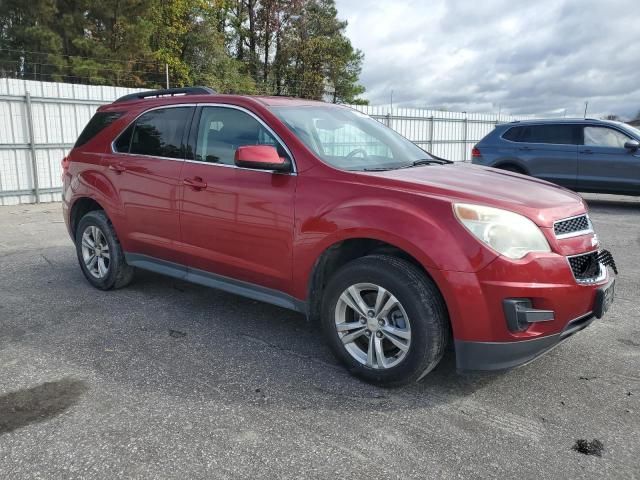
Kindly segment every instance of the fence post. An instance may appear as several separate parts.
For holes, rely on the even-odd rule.
[[[468,133],[468,118],[469,117],[465,116],[464,121],[463,145],[463,161],[467,163],[467,152],[466,147],[467,149]]]
[[[33,190],[35,194],[36,203],[40,203],[40,199],[39,184],[37,162],[35,143],[35,136],[33,124],[32,106],[30,93],[27,91],[25,94],[26,107],[29,141],[31,157],[32,170],[34,185]]]
[[[434,143],[433,145],[434,125],[434,117],[433,115],[429,117],[430,121],[429,128],[429,148],[430,148],[429,152],[433,154],[433,149]]]
[[[391,114],[389,113],[387,113],[385,117],[386,122],[386,126],[390,128],[391,128]]]

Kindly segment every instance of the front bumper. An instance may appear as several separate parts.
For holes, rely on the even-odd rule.
[[[613,272],[606,266],[603,278],[594,283],[580,283],[576,281],[565,256],[552,253],[531,254],[518,262],[499,257],[477,273],[442,271],[433,272],[433,277],[440,286],[449,311],[456,351],[457,367],[461,370],[497,370],[510,368],[525,364],[548,351],[573,334],[589,325],[599,310],[599,292],[614,279]],[[505,312],[505,299],[523,299],[527,301],[524,318],[533,322],[521,331],[514,329]]]
[[[512,342],[479,342],[455,340],[456,364],[458,370],[502,370],[525,365],[540,356],[548,352],[572,335],[585,328],[591,324],[595,318],[594,314],[590,313],[569,323],[561,333],[531,339]]]

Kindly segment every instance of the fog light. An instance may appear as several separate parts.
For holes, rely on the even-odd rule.
[[[512,298],[503,300],[503,307],[507,325],[510,331],[515,332],[521,332],[527,329],[533,323],[549,321],[554,321],[554,312],[551,310],[543,310],[533,309],[531,300],[526,298]]]

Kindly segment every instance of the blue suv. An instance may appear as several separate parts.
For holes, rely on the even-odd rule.
[[[494,167],[537,177],[577,191],[634,195],[640,195],[640,130],[620,122],[590,119],[552,119],[519,121],[497,125],[495,129],[478,143],[472,150],[472,163],[480,165]]]

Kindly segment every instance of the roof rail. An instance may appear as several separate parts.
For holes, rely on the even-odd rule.
[[[208,87],[198,86],[194,87],[175,88],[144,91],[126,95],[117,99],[112,103],[116,103],[142,99],[150,97],[154,97],[158,98],[163,96],[186,95],[199,95],[216,94],[216,91]]]

